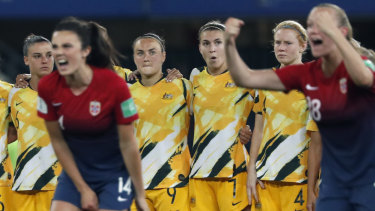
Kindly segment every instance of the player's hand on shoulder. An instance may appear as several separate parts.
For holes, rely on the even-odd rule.
[[[16,80],[15,85],[14,83],[15,88],[27,88],[29,85],[28,81],[31,77],[31,75],[29,74],[18,74],[16,78]]]
[[[167,71],[168,75],[166,77],[166,82],[171,82],[175,79],[178,79],[183,77],[183,76],[179,70],[175,68],[169,69],[168,67]]]
[[[136,70],[132,71],[129,75],[129,81],[136,80],[140,77],[138,77],[140,74],[138,70]]]
[[[240,142],[245,145],[245,144],[249,143],[252,137],[252,132],[249,125],[245,125],[247,126],[242,127],[240,130],[239,134]]]

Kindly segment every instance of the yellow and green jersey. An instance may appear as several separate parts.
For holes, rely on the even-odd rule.
[[[114,66],[114,69],[117,74],[127,82],[129,81],[129,77],[128,79],[129,75],[133,72],[129,69],[118,66]]]
[[[11,186],[12,182],[12,168],[10,159],[7,148],[8,139],[7,137],[9,121],[8,102],[8,97],[9,93],[12,88],[12,85],[2,81],[0,81],[0,163],[0,187]]]
[[[310,135],[307,131],[318,131],[316,124],[310,117],[305,97],[300,91],[293,90],[288,93],[273,91],[259,90],[259,100],[254,107],[254,112],[263,116],[263,136],[256,162],[257,175],[259,179],[264,180],[303,183],[307,182],[307,164]]]
[[[183,79],[176,79],[169,83],[162,79],[152,86],[145,87],[138,81],[129,87],[138,111],[139,118],[135,123],[136,137],[139,143],[140,150],[142,161],[142,170],[144,186],[148,190],[155,189],[177,187],[182,187],[187,184],[190,167],[190,155],[187,141],[187,137],[189,129],[190,116],[189,115],[192,96],[192,89],[190,81]]]
[[[37,116],[37,92],[29,88],[22,89],[18,88],[14,88],[10,91],[8,103],[11,111],[11,118],[17,130],[18,140],[18,151],[19,153],[14,173],[13,190],[17,191],[32,190],[54,190],[57,183],[57,177],[61,171],[61,167],[55,154],[45,126],[44,120]]]
[[[209,74],[206,67],[193,69],[190,78],[191,82],[192,80],[194,97],[193,102],[193,110],[195,123],[194,132],[194,137],[192,151],[192,161],[190,177],[195,178],[230,178],[240,172],[246,171],[247,152],[244,145],[239,142],[238,134],[240,129],[245,126],[248,117],[253,106],[256,95],[255,90],[240,88],[236,86],[228,71],[222,74],[214,76]]]

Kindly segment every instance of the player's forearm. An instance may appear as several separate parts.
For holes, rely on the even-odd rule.
[[[331,35],[335,43],[340,51],[341,52],[346,69],[350,77],[357,86],[366,87],[371,87],[374,79],[373,74],[366,66],[364,62],[359,54],[350,43],[342,34],[338,32]]]
[[[228,69],[231,75],[231,76],[237,85],[243,87],[248,87],[247,85],[248,80],[251,80],[251,74],[249,68],[244,62],[240,56],[237,49],[235,39],[233,38],[228,38],[226,41],[225,49],[226,53],[226,58],[228,66]]]
[[[311,132],[311,139],[309,148],[308,163],[308,192],[311,193],[315,193],[315,188],[318,180],[318,176],[319,172],[322,153],[322,149],[320,133],[318,132]]]
[[[132,132],[127,129],[118,129],[121,131],[120,134],[120,149],[127,169],[131,178],[136,194],[137,197],[145,197],[145,193],[143,183],[141,164],[141,159],[137,143],[135,137]],[[128,127],[126,126],[119,126],[119,128],[124,127]],[[126,132],[126,130],[130,132],[130,133]]]
[[[251,143],[250,148],[250,152],[249,169],[255,170],[253,169],[255,169],[256,161],[256,160],[258,156],[259,150],[261,143],[263,135],[263,119],[262,115],[258,114],[256,114],[255,119],[254,129]]]

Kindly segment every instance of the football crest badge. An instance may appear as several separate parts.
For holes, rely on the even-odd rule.
[[[339,80],[339,84],[341,93],[346,94],[347,92],[347,80],[346,78],[342,78]]]
[[[97,101],[91,101],[90,104],[89,109],[90,113],[92,116],[96,116],[100,113],[101,109],[101,103]]]

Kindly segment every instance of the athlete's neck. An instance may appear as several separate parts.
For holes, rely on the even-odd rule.
[[[30,78],[29,84],[31,88],[32,89],[36,91],[37,91],[38,86],[38,82],[39,82],[41,78],[37,77],[39,76],[31,75],[31,80]]]
[[[85,64],[72,74],[70,75],[65,76],[65,79],[67,84],[75,95],[78,95],[82,93],[88,86],[91,82],[93,78],[93,71],[90,67],[89,65]]]
[[[322,70],[325,76],[329,77],[333,75],[335,71],[342,61],[342,57],[340,53],[338,52],[336,53],[331,53],[323,57],[322,58]]]
[[[145,75],[141,73],[141,81],[142,85],[147,86],[152,86],[158,82],[163,76],[163,74],[161,70],[160,71],[153,75]]]
[[[227,69],[227,65],[225,64],[221,65],[220,67],[216,68],[207,66],[207,72],[211,75],[216,76],[214,75],[219,75],[226,71]]]

